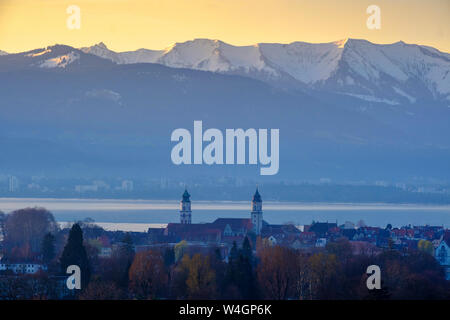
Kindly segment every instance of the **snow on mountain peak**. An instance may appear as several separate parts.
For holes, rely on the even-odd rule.
[[[102,41],[94,46],[81,48],[79,49],[85,53],[92,54],[112,61],[118,64],[144,63],[153,63],[163,54],[164,50],[157,50],[139,49],[135,51],[121,52],[115,52],[107,48],[107,47]]]
[[[0,50],[0,56],[4,55],[8,55],[8,53],[4,51]]]
[[[64,68],[68,65],[79,59],[79,57],[80,57],[78,53],[72,51],[70,53],[45,60],[44,61],[39,63],[39,67],[44,68]]]
[[[375,44],[363,39],[348,38],[333,42],[320,43],[293,42],[288,44],[270,43],[261,43],[244,46],[234,46],[219,40],[199,38],[189,41],[176,43],[165,50],[154,50],[142,49],[126,52],[115,52],[109,49],[102,43],[86,48],[80,48],[83,52],[93,54],[110,60],[118,64],[141,63],[157,63],[176,68],[186,68],[205,71],[244,75],[263,80],[275,81],[282,78],[315,88],[327,87],[328,90],[356,95],[373,95],[389,93],[389,99],[402,99],[408,102],[416,101],[416,92],[422,90],[424,94],[442,98],[450,95],[450,54],[444,53],[434,48],[412,44],[407,44],[402,41],[390,44]]]
[[[41,50],[43,51],[33,52],[26,54],[27,57],[38,57],[46,54],[51,52],[51,49],[48,48],[46,49]]]
[[[344,48],[344,47],[348,40],[348,38],[344,38],[346,39],[339,40],[333,43],[336,45],[337,45],[338,48]]]
[[[99,43],[95,45],[97,47],[103,49],[108,49],[106,45],[102,42],[99,42]]]

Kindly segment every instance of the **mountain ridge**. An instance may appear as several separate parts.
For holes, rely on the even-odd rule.
[[[280,79],[275,78],[277,89],[271,79],[260,78],[261,74],[215,72],[171,67],[154,63],[117,64],[110,60],[69,46],[58,45],[0,57],[0,85],[3,89],[0,104],[0,117],[3,121],[0,130],[0,139],[3,153],[9,156],[0,158],[0,168],[9,174],[47,174],[59,177],[97,176],[101,175],[122,176],[134,175],[186,177],[190,175],[254,177],[258,170],[253,166],[236,167],[220,166],[174,166],[170,159],[170,133],[177,128],[191,128],[195,120],[203,120],[206,128],[278,128],[282,134],[280,142],[280,172],[275,179],[318,179],[324,177],[337,181],[341,179],[449,179],[448,160],[450,156],[449,130],[450,108],[445,105],[423,100],[407,105],[395,104],[386,87],[396,83],[382,81],[393,78],[367,63],[367,76],[376,76],[380,72],[380,78],[378,100],[373,100],[373,96],[351,91],[336,93],[333,87],[347,76],[358,77],[350,66],[352,57],[362,57],[356,53],[372,45],[360,42],[353,48],[350,40],[330,45],[330,47],[347,46],[348,53],[328,82],[316,87],[304,85],[300,90],[285,90]],[[241,56],[233,56],[234,48],[205,41],[204,47],[218,46],[226,50],[215,50],[214,61],[205,61],[202,66],[215,62],[225,66],[229,63],[244,64]],[[269,57],[263,56],[264,61],[254,60],[262,66],[282,71]],[[185,53],[179,45],[169,58],[178,61],[177,55]],[[298,43],[294,47],[320,51],[324,49]],[[361,75],[357,80],[362,85],[370,86],[371,82]],[[286,72],[282,76],[294,86],[298,83]],[[406,88],[397,87],[398,91],[417,99]],[[419,86],[412,77],[407,84]],[[203,47],[194,42],[194,52]],[[437,54],[429,49],[423,49],[430,55]],[[249,52],[258,52],[252,47],[246,47]],[[328,55],[323,61],[332,61],[332,56]],[[318,55],[305,55],[314,60]],[[284,50],[280,44],[276,49]]]
[[[370,102],[382,103],[393,106],[419,103],[423,101],[437,101],[445,106],[450,104],[450,54],[431,47],[405,43],[401,41],[389,44],[376,44],[363,39],[355,39],[349,38],[327,43],[310,43],[298,41],[287,44],[273,43],[258,43],[254,45],[236,46],[217,40],[199,38],[184,42],[178,42],[164,50],[139,49],[134,51],[116,52],[111,50],[102,42],[90,47],[75,48],[63,45],[57,45],[15,54],[2,55],[3,67],[8,70],[12,64],[26,64],[44,68],[59,68],[63,69],[67,66],[85,66],[79,60],[89,61],[90,65],[99,64],[108,66],[107,62],[117,64],[155,63],[174,68],[181,68],[249,77],[283,89],[299,89],[319,97],[325,94],[344,95]],[[83,53],[103,59],[104,61],[83,58]],[[15,60],[10,58],[24,56],[30,60]]]
[[[414,103],[424,97],[428,99],[450,101],[450,54],[431,47],[407,43],[400,41],[390,44],[376,44],[363,39],[346,39],[325,43],[310,43],[298,41],[287,44],[271,43],[258,43],[254,45],[240,46],[231,45],[219,40],[199,39],[178,43],[164,50],[139,49],[135,51],[117,52],[108,49],[104,42],[90,47],[80,48],[83,52],[97,55],[119,64],[136,63],[159,63],[165,66],[248,76],[277,85],[289,83],[296,86],[347,94],[372,100],[399,101],[392,104]]]

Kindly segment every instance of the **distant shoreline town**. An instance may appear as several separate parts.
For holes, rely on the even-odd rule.
[[[269,224],[263,218],[263,201],[258,189],[254,192],[248,218],[219,218],[209,223],[192,223],[193,212],[189,193],[186,188],[180,201],[179,222],[141,232],[106,231],[90,220],[83,221],[61,228],[57,225],[52,214],[43,208],[28,208],[0,215],[0,246],[1,250],[0,273],[0,299],[5,299],[6,288],[13,281],[23,281],[25,288],[32,281],[48,281],[53,284],[52,291],[45,292],[52,298],[88,298],[106,285],[122,286],[120,292],[126,297],[173,297],[178,294],[183,298],[195,298],[186,294],[190,289],[174,289],[170,286],[164,289],[164,285],[155,292],[139,291],[143,288],[138,282],[147,280],[135,277],[142,272],[135,269],[146,268],[151,273],[155,263],[166,264],[167,272],[181,272],[180,268],[196,268],[189,263],[199,263],[205,268],[213,268],[215,281],[221,272],[241,260],[239,268],[247,268],[255,282],[263,280],[261,274],[273,272],[264,269],[264,264],[270,263],[270,255],[287,254],[298,254],[314,265],[316,259],[331,259],[328,263],[334,259],[357,259],[377,260],[381,259],[387,263],[395,263],[388,259],[406,260],[402,264],[411,271],[422,258],[445,282],[432,284],[437,287],[448,285],[450,278],[450,230],[440,226],[410,226],[397,227],[387,224],[385,228],[368,226],[362,220],[357,223],[313,222],[300,228],[291,224]],[[78,292],[69,291],[64,284],[68,276],[61,271],[73,262],[84,263],[84,272],[90,275],[83,280],[83,285],[91,289]],[[126,280],[113,280],[105,267],[113,262]],[[318,290],[299,297],[306,299],[321,298]],[[247,288],[235,289],[254,298],[253,294],[245,291],[253,288],[254,283]],[[27,292],[20,293],[31,298],[43,292]],[[31,223],[31,227],[25,235],[22,228]],[[215,282],[209,290],[216,290],[219,283]],[[211,266],[213,255],[217,265]],[[244,262],[238,256],[245,253]],[[345,260],[339,261],[335,268]],[[226,282],[219,284],[227,287]],[[43,290],[34,288],[26,290]]]

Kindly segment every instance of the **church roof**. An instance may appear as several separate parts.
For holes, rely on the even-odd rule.
[[[221,228],[221,229],[225,228],[226,225],[230,225],[230,227],[234,230],[242,228],[246,229],[250,229],[252,225],[251,220],[252,219],[240,218],[218,218],[211,224],[215,227]]]
[[[221,230],[218,229],[213,227],[210,223],[198,224],[188,224],[174,223],[170,223],[167,225],[167,229],[171,232],[169,233],[176,233],[182,235],[189,234],[194,235],[199,234],[216,233],[220,233]]]

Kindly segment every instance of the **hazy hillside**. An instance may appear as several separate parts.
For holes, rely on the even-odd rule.
[[[262,179],[256,166],[174,166],[170,159],[170,133],[177,128],[186,128],[192,131],[193,120],[202,120],[205,128],[280,128],[280,170],[278,175],[264,178],[269,180],[330,178],[334,181],[362,180],[431,179],[448,180],[450,176],[450,128],[450,108],[441,102],[431,99],[402,104],[383,103],[313,88],[283,88],[249,77],[181,68],[173,68],[151,63],[119,63],[67,46],[56,46],[24,53],[0,56],[0,84],[2,98],[0,102],[0,137],[2,152],[0,163],[3,173],[38,174],[58,176],[86,176],[107,175],[148,177],[173,176],[179,177],[232,175]]]

